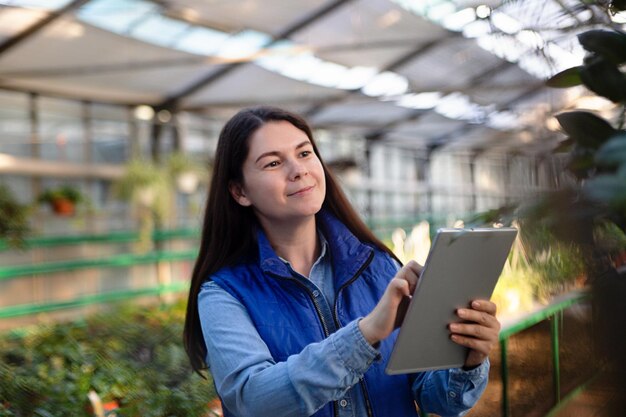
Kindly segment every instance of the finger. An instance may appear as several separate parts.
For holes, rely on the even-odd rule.
[[[389,283],[388,288],[397,295],[410,297],[411,294],[410,289],[410,283],[406,280],[398,277],[394,277]]]
[[[491,349],[491,344],[485,341],[484,341],[470,337],[454,334],[450,336],[450,337],[453,342],[465,347],[472,349],[488,357]]]
[[[419,277],[423,269],[423,266],[422,266],[417,262],[415,260],[411,260],[404,266],[407,267],[413,272],[413,273]]]
[[[467,309],[458,309],[457,314],[460,318],[468,322],[472,322],[477,323],[484,326],[496,329],[500,329],[500,324],[496,317],[488,313],[483,312],[475,310]]]
[[[418,280],[421,268],[417,262],[413,261],[410,261],[397,273],[396,278],[402,279],[408,281],[410,286],[411,291],[414,290]]]
[[[395,315],[393,326],[394,329],[399,327],[403,321],[407,310],[410,299],[410,293],[409,284],[406,280],[396,277],[391,280],[380,303],[376,308],[381,307],[386,310],[396,312],[391,315]]]
[[[494,303],[488,300],[474,300],[471,304],[471,308],[475,310],[481,311],[495,316],[497,311],[497,305]]]
[[[498,337],[498,333],[495,329],[479,325],[471,324],[453,323],[449,325],[450,331],[455,334],[463,336],[468,336],[482,340],[493,342],[496,342]]]

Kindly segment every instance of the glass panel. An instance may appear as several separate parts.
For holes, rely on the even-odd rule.
[[[253,55],[272,40],[270,35],[252,30],[245,30],[225,40],[218,52],[219,57],[235,59],[248,57]]]
[[[81,20],[99,27],[118,33],[123,34],[127,32],[132,25],[139,21],[145,16],[158,10],[157,5],[146,1],[112,0],[96,0],[88,3],[80,9],[78,16]]]
[[[91,148],[91,158],[94,163],[120,164],[125,162],[130,157],[131,151],[131,147],[130,132],[128,118],[128,111],[125,107],[117,106],[94,104],[91,108],[92,121],[91,122],[92,133]]]
[[[184,139],[183,146],[186,152],[201,160],[210,159],[214,156],[220,129],[223,123],[216,121],[191,113],[182,113],[178,116],[181,123],[184,127]]]
[[[188,24],[158,15],[154,15],[149,17],[143,21],[133,30],[132,35],[137,38],[142,40],[164,46],[171,46],[183,32],[189,28]]]
[[[195,27],[189,31],[180,39],[176,45],[176,48],[188,52],[203,55],[211,55],[215,54],[225,40],[230,35],[207,28]]]
[[[31,157],[31,129],[29,111],[29,97],[27,94],[4,91],[0,91],[0,153],[4,153],[21,157]]]
[[[82,103],[73,101],[41,97],[38,104],[40,118],[39,125],[40,159],[79,163],[86,162],[85,157],[84,125],[82,118]]]

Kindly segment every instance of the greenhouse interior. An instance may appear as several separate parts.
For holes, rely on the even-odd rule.
[[[610,417],[626,416],[626,301],[626,2],[620,0],[311,0],[295,2],[267,0],[0,0],[0,416],[221,416],[225,414],[210,371],[197,375],[190,365],[182,338],[191,279],[199,252],[205,206],[212,179],[218,139],[225,123],[244,107],[275,106],[300,115],[311,125],[320,155],[365,224],[404,263],[414,260],[423,266],[439,228],[516,228],[518,232],[492,295],[501,329],[490,355],[489,384],[467,416]]]

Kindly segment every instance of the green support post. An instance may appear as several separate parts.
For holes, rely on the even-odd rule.
[[[502,338],[500,341],[501,367],[502,393],[502,417],[509,417],[510,415],[509,395],[508,390],[509,375],[508,370],[508,361],[507,352],[508,342],[508,338]]]
[[[553,385],[555,392],[555,403],[558,405],[560,401],[560,374],[559,351],[559,338],[558,334],[559,324],[559,316],[557,312],[552,316],[551,325],[551,341],[552,349],[553,371]]]

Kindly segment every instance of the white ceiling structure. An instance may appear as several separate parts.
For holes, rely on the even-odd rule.
[[[404,147],[426,149],[443,146],[465,149],[505,148],[541,151],[551,146],[545,120],[561,108],[574,106],[583,90],[549,90],[542,85],[547,77],[581,62],[585,52],[578,46],[575,34],[606,21],[608,17],[576,0],[475,1],[471,0],[311,0],[303,1],[267,0],[0,0],[0,88],[102,102],[152,106],[156,109],[187,110],[212,115],[228,115],[246,105],[275,104],[304,114],[315,127],[351,132]]]

